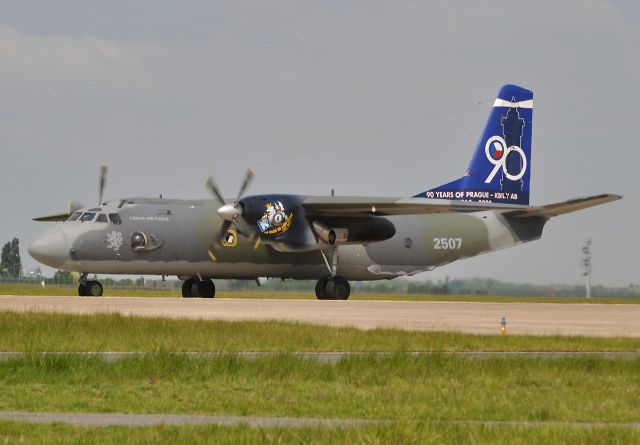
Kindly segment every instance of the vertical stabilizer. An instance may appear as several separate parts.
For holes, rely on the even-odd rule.
[[[500,90],[495,101],[481,137],[465,174],[462,178],[419,194],[415,197],[422,197],[484,202],[492,202],[529,205],[530,188],[533,97],[533,92],[515,85],[504,85]]]

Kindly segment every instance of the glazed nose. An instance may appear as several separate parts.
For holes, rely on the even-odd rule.
[[[69,257],[69,241],[63,230],[59,227],[54,227],[44,232],[32,241],[28,248],[29,255],[39,262],[54,268],[60,268]]]

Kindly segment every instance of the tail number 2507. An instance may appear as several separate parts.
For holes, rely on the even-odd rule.
[[[434,250],[459,250],[462,245],[462,238],[433,238],[434,246]]]

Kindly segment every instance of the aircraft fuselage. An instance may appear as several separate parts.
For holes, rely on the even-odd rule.
[[[173,275],[182,277],[254,279],[258,277],[271,277],[299,279],[318,279],[328,274],[328,265],[321,251],[328,256],[332,246],[326,245],[310,250],[281,252],[267,242],[257,244],[239,235],[231,228],[229,238],[213,255],[209,247],[216,239],[223,221],[217,214],[218,204],[211,200],[178,200],[147,198],[133,198],[126,201],[112,201],[98,208],[79,210],[80,218],[60,224],[42,234],[30,247],[31,256],[52,267],[83,273]],[[540,237],[546,219],[517,220],[503,216],[499,211],[490,211],[388,216],[384,217],[395,226],[395,235],[383,241],[364,244],[337,245],[337,273],[348,280],[375,280],[419,273],[464,258],[530,241]],[[141,249],[133,234],[143,235],[147,245]],[[95,213],[90,219],[84,215]]]

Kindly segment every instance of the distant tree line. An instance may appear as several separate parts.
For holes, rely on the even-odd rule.
[[[4,244],[0,257],[0,275],[7,277],[17,278],[21,276],[22,267],[19,249],[19,238],[13,238],[13,240]]]

